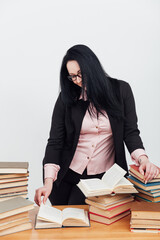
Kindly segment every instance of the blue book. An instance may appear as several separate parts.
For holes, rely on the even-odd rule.
[[[144,200],[148,202],[153,202],[141,196],[137,195],[135,196],[137,197]],[[154,201],[155,202],[153,203],[157,203],[160,202],[160,201]]]
[[[153,191],[149,190],[150,191],[147,191],[141,188],[136,186],[137,191],[145,194],[152,197],[160,197],[160,190],[156,189],[158,190]]]
[[[128,176],[128,180],[130,181],[136,186],[140,187],[142,189],[147,191],[152,190],[152,191],[155,190],[159,189],[160,191],[160,182],[145,183],[147,184],[140,182],[142,181],[137,180],[136,178],[132,176]]]

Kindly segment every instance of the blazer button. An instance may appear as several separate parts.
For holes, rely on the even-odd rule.
[[[86,158],[89,159],[89,157]]]

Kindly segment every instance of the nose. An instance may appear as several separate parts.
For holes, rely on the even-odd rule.
[[[76,81],[78,83],[80,83],[82,80],[78,75]]]

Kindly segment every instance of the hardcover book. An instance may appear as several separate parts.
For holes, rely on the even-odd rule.
[[[5,201],[2,201],[0,204],[0,219],[7,218],[5,217],[13,216],[13,215],[28,211],[34,208],[34,203],[29,200],[26,199],[22,197],[16,197]]]
[[[152,197],[160,197],[160,190],[158,191],[146,191],[138,187],[135,188],[139,191],[137,192],[140,192]]]
[[[131,208],[131,220],[132,218],[135,219],[149,219],[160,220],[160,203],[154,203],[142,202],[134,201],[133,203],[132,201]]]
[[[8,188],[0,189],[0,195],[5,194],[13,193],[18,192],[22,192],[27,191],[27,185],[23,186],[13,187]]]
[[[159,190],[160,192],[160,182],[145,183],[147,184],[140,182],[142,181],[137,180],[136,178],[132,176],[128,176],[128,180],[136,186],[140,187],[142,189],[147,191],[152,190]]]
[[[32,229],[32,225],[31,222],[27,222],[13,227],[11,227],[7,229],[1,230],[0,232],[0,236],[2,236],[18,232],[30,229]]]
[[[120,166],[115,163],[103,176],[102,179],[95,178],[89,179],[81,179],[79,183],[77,185],[87,198],[88,197],[97,196],[109,194],[114,193],[137,193],[137,191],[134,187],[132,183],[125,178],[124,176],[126,173],[126,171],[120,167]]]
[[[102,202],[96,202],[96,200],[85,199],[85,202],[89,205],[94,206],[101,209],[106,210],[112,207],[116,207],[116,206],[130,202],[132,202],[134,200],[134,196],[128,195],[129,196],[125,196],[125,197],[118,200],[114,201],[111,203],[105,204]],[[122,195],[121,195],[122,197],[124,196]]]
[[[0,173],[27,173],[28,167],[28,162],[0,162]]]
[[[108,225],[109,225],[117,221],[130,214],[130,211],[125,211],[127,212],[124,212],[112,218],[110,218],[110,219],[103,216],[97,215],[98,214],[89,213],[90,217],[90,220],[101,223]]]
[[[132,176],[133,173],[133,176],[139,179],[140,181],[145,182],[144,175],[142,175],[139,171],[139,166],[134,165],[133,163],[131,166],[130,164],[130,169],[129,170]],[[160,173],[157,177],[149,181],[150,182],[155,182],[159,181],[160,183]],[[158,166],[159,170],[160,170],[160,169]]]
[[[23,177],[28,177],[29,176],[29,172],[27,170],[27,173],[23,173],[19,174],[21,173],[14,174],[8,173],[9,174],[5,173],[7,174],[4,173],[0,173],[0,179],[17,179]]]
[[[89,212],[95,214],[102,216],[103,216],[110,219],[120,214],[129,210],[130,210],[131,206],[131,203],[127,203],[125,204],[121,204],[115,207],[110,208],[106,210],[103,210],[99,208],[92,206],[89,207]]]
[[[137,196],[150,201],[153,202],[160,202],[160,197],[156,197],[148,196],[147,194],[139,193],[135,195]]]
[[[88,212],[83,209],[76,208],[72,208],[68,207],[62,210],[62,211],[54,207],[52,207],[45,205],[42,202],[37,215],[35,225],[35,229],[52,228],[71,227],[79,226],[80,227],[89,227],[90,225],[89,219],[88,216]]]

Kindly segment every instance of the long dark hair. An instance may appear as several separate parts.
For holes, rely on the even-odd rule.
[[[82,44],[78,44],[68,49],[62,61],[60,72],[60,83],[61,93],[62,99],[65,104],[71,105],[78,101],[81,93],[84,100],[84,90],[86,86],[87,99],[90,103],[89,110],[90,114],[94,114],[93,107],[94,106],[98,113],[103,113],[100,111],[104,110],[113,117],[120,118],[122,117],[121,104],[120,100],[119,85],[117,80],[111,77],[106,73],[101,64],[99,60],[92,50],[88,47]],[[82,77],[82,88],[67,79],[67,77],[69,74],[66,65],[69,60],[76,60],[80,66]]]

